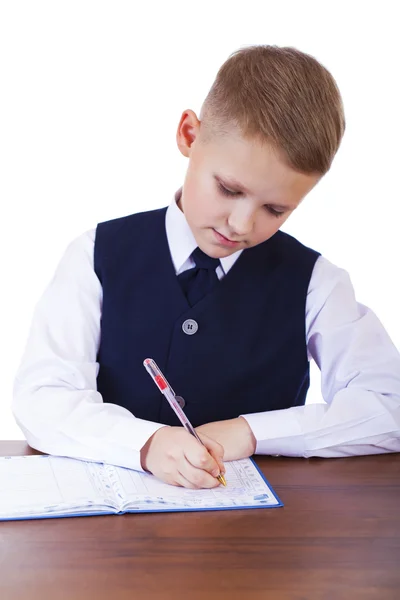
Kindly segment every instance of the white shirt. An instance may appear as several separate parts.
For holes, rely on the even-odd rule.
[[[26,347],[15,381],[14,390],[13,413],[30,446],[46,453],[104,462],[140,470],[140,449],[161,424],[140,419],[121,406],[104,402],[95,384],[99,366],[96,360],[100,339],[100,323],[102,304],[102,287],[92,267],[96,229],[92,229],[75,239],[67,248],[48,287],[36,306]],[[251,427],[257,442],[256,453],[308,457],[312,456],[331,457],[400,451],[400,355],[376,315],[363,304],[357,303],[348,273],[320,256],[316,262],[310,281],[306,301],[306,340],[309,360],[313,357],[321,371],[322,393],[325,404],[313,404],[281,410],[243,415]],[[190,255],[197,245],[185,218],[177,206],[178,190],[166,213],[166,231],[173,263],[178,274],[193,265]],[[219,279],[226,274],[240,255],[240,251],[222,260],[217,272]]]

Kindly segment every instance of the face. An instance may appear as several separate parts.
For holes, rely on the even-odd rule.
[[[273,236],[322,176],[299,173],[288,167],[271,147],[253,140],[247,140],[237,132],[206,142],[202,142],[201,125],[193,111],[188,110],[183,113],[177,132],[177,143],[182,154],[190,159],[179,203],[199,247],[208,255],[217,258],[223,258],[241,249],[245,249],[261,243]]]

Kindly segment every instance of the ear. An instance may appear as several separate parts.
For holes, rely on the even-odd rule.
[[[199,134],[200,128],[200,122],[193,110],[187,109],[182,114],[177,130],[176,139],[178,147],[183,156],[188,157],[190,156],[191,147],[196,138]]]

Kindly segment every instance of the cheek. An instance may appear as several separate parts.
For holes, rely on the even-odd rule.
[[[275,217],[266,215],[261,222],[258,223],[255,230],[255,236],[254,234],[255,243],[261,243],[265,241],[274,235],[278,230],[282,223],[280,219],[276,219]]]
[[[197,202],[198,214],[201,214],[203,219],[206,223],[205,224],[209,226],[214,226],[220,223],[221,220],[224,219],[224,209],[215,193],[210,192],[198,197]]]
[[[204,227],[209,226],[209,222],[212,215],[210,211],[210,203],[206,195],[202,194],[199,189],[193,188],[190,194],[190,201],[187,206],[186,217],[190,225],[196,227]]]

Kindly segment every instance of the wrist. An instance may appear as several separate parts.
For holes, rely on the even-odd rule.
[[[149,455],[151,452],[152,447],[156,438],[160,431],[164,429],[169,426],[162,426],[153,433],[143,446],[140,451],[140,461],[142,469],[148,472],[152,472],[148,465],[149,461]]]
[[[256,445],[256,440],[252,430],[245,418],[237,417],[232,419],[207,423],[196,428],[197,431],[205,434],[221,444],[224,449],[224,460],[229,461],[248,457],[255,453]]]
[[[253,432],[250,426],[245,418],[239,415],[238,420],[240,422],[243,433],[246,436],[248,444],[248,452],[249,456],[250,456],[255,453],[257,443]]]

